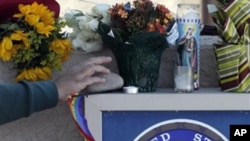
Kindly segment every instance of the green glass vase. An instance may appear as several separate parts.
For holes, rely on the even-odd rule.
[[[123,38],[121,36],[118,32],[113,31],[107,26],[100,25],[98,30],[103,39],[103,43],[111,49],[116,59],[119,71],[119,73],[124,80],[124,86],[134,86],[139,87],[139,92],[151,92],[156,91],[159,74],[159,70],[161,62],[161,57],[163,52],[168,45],[166,38],[156,31],[152,32],[140,32],[133,35],[129,37]]]

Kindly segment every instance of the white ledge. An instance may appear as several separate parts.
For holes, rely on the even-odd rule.
[[[93,104],[97,106],[98,109],[102,111],[160,111],[158,110],[164,111],[175,110],[179,111],[180,110],[196,111],[203,110],[201,111],[208,110],[250,110],[250,95],[246,93],[232,93],[222,92],[217,88],[202,88],[199,90],[195,91],[192,93],[176,93],[169,89],[159,89],[155,92],[149,93],[127,94],[121,92],[117,92],[101,94],[89,95],[86,100],[93,102]]]

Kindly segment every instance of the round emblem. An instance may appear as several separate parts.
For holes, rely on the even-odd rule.
[[[169,120],[158,123],[148,128],[138,135],[134,140],[135,141],[228,141],[228,139],[220,132],[216,129],[207,124],[204,123],[199,121],[187,119],[175,119],[173,120]]]

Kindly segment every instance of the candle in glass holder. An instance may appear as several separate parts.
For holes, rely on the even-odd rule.
[[[177,64],[175,65],[180,66],[191,67],[192,69],[193,78],[193,82],[192,82],[194,90],[200,89],[199,88],[199,65],[200,45],[199,41],[200,35],[200,5],[198,4],[190,4],[184,3],[186,4],[178,4],[177,17],[177,26],[179,34],[179,37],[177,41]]]

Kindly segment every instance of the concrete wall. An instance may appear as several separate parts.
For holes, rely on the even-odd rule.
[[[196,3],[201,5],[201,17],[202,23],[206,24],[207,25],[213,25],[212,19],[208,13],[207,6],[207,4],[211,3],[215,3],[216,0],[165,0],[167,1],[159,0],[151,0],[155,3],[165,4],[167,8],[169,8],[172,12],[176,13],[178,3]],[[87,12],[90,11],[91,7],[93,7],[95,4],[104,3],[112,5],[118,3],[117,0],[104,0],[100,1],[92,0],[56,0],[60,3],[61,7],[61,15],[64,15],[65,10],[72,8],[82,10],[83,12]],[[126,2],[129,0],[119,0],[119,4],[121,2]]]
[[[57,107],[40,112],[34,114],[27,118],[25,118],[0,126],[0,141],[82,141],[83,139],[79,133],[73,121],[66,103],[59,103]],[[216,42],[217,38],[211,37],[201,38],[202,47],[201,52],[201,78],[200,76],[201,83],[201,87],[218,87],[216,68],[215,60],[212,45],[211,47],[212,42]],[[158,83],[158,87],[169,88],[173,88],[173,65],[174,49],[169,48],[164,51],[162,58],[162,62],[160,70],[160,75]],[[96,53],[86,54],[76,53],[72,54],[71,58],[68,62],[64,63],[63,70],[62,72],[54,72],[53,79],[59,76],[63,72],[68,70],[71,66],[76,65],[81,61],[92,56],[109,55],[113,57],[112,52],[108,49],[104,49],[103,51]],[[15,75],[15,70],[10,63],[5,63],[0,60],[0,82],[7,82],[5,83],[13,82]],[[80,1],[64,0],[60,0],[60,3],[63,2],[62,9],[66,9],[74,6],[75,2],[79,2]],[[107,65],[112,71],[118,73],[115,58],[112,63]]]

